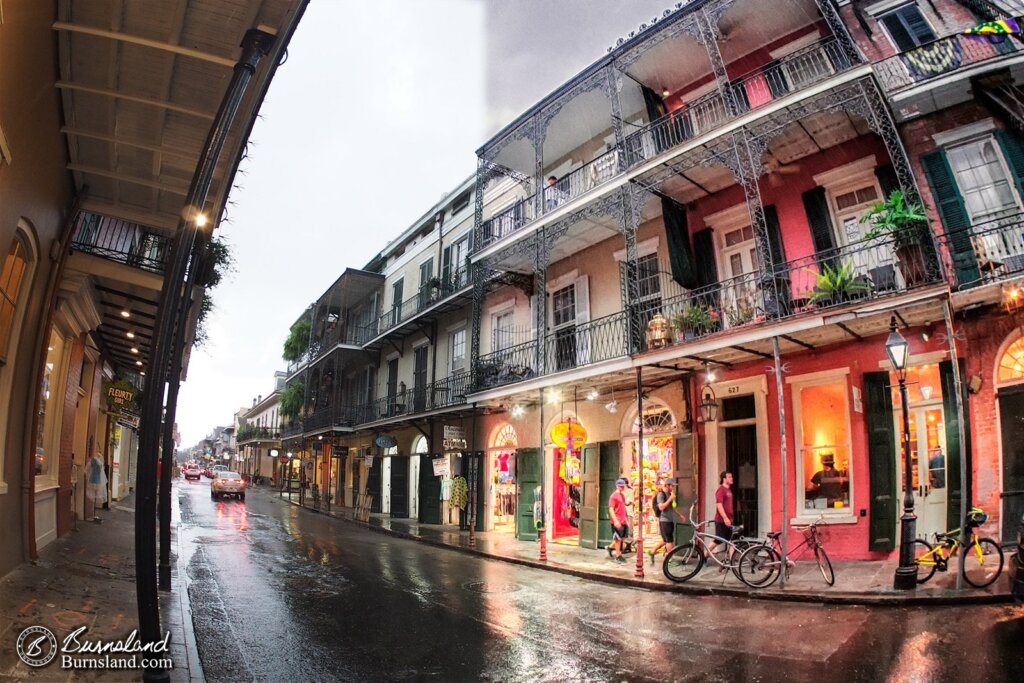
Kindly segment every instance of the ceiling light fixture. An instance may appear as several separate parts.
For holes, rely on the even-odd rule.
[[[134,332],[130,331],[129,331],[127,332],[126,333],[126,337],[129,339],[133,339],[136,337],[135,336]]]
[[[664,98],[668,98],[671,94],[670,90],[666,87],[662,89],[662,97]]]
[[[143,364],[141,360],[135,362],[137,366],[142,366]]]
[[[592,389],[588,392],[587,399],[588,400],[592,401],[597,399],[599,395],[599,393],[597,389]]]
[[[131,353],[136,354],[140,353],[139,352],[139,349],[136,347],[131,347],[130,349]]]
[[[203,227],[207,224],[208,220],[206,216],[202,212],[196,214],[195,222],[198,227]]]
[[[122,309],[124,310],[121,310],[120,315],[125,318],[130,318],[130,311],[126,309]]]

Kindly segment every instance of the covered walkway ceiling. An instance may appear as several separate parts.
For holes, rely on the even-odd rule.
[[[255,27],[278,36],[269,55],[262,61],[241,107],[217,167],[205,212],[216,220],[226,199],[250,130],[269,83],[308,0],[90,0],[86,2],[59,0],[55,28],[59,52],[59,79],[55,85],[61,91],[69,164],[77,190],[85,196],[82,209],[136,223],[167,234],[175,231],[201,150],[229,81],[246,31]]]

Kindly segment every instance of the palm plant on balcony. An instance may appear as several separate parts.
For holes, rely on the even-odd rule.
[[[851,262],[847,260],[835,265],[828,263],[824,264],[820,272],[816,276],[815,286],[809,297],[811,303],[827,306],[842,303],[867,293],[870,289],[869,285],[858,275]]]
[[[279,410],[281,415],[292,421],[299,417],[302,409],[305,397],[305,387],[303,382],[300,381],[288,386],[281,394],[279,402]]]
[[[304,318],[291,326],[288,338],[284,343],[282,357],[285,361],[294,362],[300,360],[308,349],[311,326],[310,321]]]
[[[894,190],[884,201],[877,203],[861,218],[861,222],[872,226],[866,235],[866,239],[873,239],[886,235],[891,236],[901,272],[908,287],[923,283],[926,278],[924,243],[928,228],[928,221],[923,204],[919,201],[908,199],[902,190]]]
[[[689,341],[712,330],[720,320],[720,314],[711,306],[699,303],[689,303],[678,313],[672,318],[673,326],[677,332],[677,341]]]

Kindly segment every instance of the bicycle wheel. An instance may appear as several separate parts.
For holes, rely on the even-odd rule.
[[[830,561],[823,547],[820,544],[815,547],[815,555],[819,569],[826,583],[830,586],[835,585],[835,575]]]
[[[678,546],[664,557],[663,566],[663,571],[666,577],[675,582],[685,582],[698,573],[703,566],[705,560],[702,551],[691,542]]]
[[[923,584],[929,580],[935,573],[937,564],[937,554],[932,554],[934,549],[932,545],[926,541],[917,538],[914,543],[914,561],[917,566],[917,584]]]
[[[964,560],[964,578],[972,587],[981,588],[991,585],[1000,575],[1003,567],[1004,559],[1002,551],[998,544],[989,538],[977,539],[977,543],[971,543],[966,549],[966,554]]]
[[[753,588],[757,588],[769,586],[777,580],[781,566],[780,556],[771,546],[763,545],[755,545],[747,548],[740,556],[738,563],[738,576],[743,583]]]

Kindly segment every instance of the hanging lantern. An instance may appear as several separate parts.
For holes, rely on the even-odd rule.
[[[706,384],[702,387],[701,396],[700,409],[703,422],[714,422],[717,418],[717,413],[719,406],[715,393],[710,384]]]
[[[668,320],[659,312],[654,315],[647,326],[646,336],[648,349],[652,349],[661,348],[667,345],[671,339],[671,326]]]
[[[575,450],[581,448],[586,441],[587,433],[583,426],[571,420],[557,423],[552,427],[551,434],[552,442],[558,446],[570,450]]]

